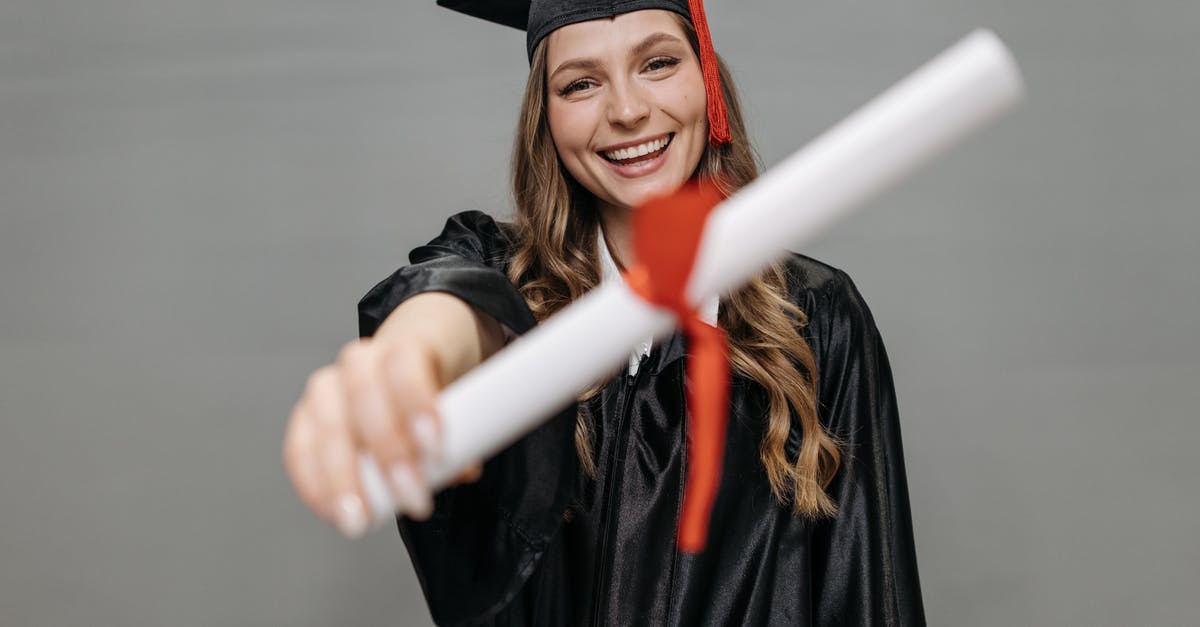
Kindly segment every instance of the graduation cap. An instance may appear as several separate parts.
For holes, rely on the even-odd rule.
[[[437,0],[438,5],[495,23],[527,31],[527,55],[531,58],[538,43],[556,29],[575,23],[605,18],[640,10],[657,9],[672,11],[689,18],[697,34],[700,51],[700,60],[708,103],[709,141],[715,146],[728,143],[731,136],[720,81],[716,57],[701,0]]]

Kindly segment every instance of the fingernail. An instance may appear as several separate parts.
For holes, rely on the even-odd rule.
[[[413,418],[412,425],[413,435],[417,444],[426,456],[432,458],[439,458],[441,454],[441,448],[438,436],[437,426],[433,417],[427,414],[419,414]]]
[[[433,508],[432,500],[425,485],[419,479],[410,465],[401,463],[393,467],[391,471],[391,479],[404,513],[415,519],[423,520],[429,517]]]
[[[357,495],[347,494],[340,497],[337,502],[336,514],[339,530],[348,537],[357,538],[364,533],[369,523],[362,503]]]

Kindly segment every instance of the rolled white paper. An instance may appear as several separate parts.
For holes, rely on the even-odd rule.
[[[992,32],[978,29],[715,208],[707,223],[687,293],[692,304],[735,289],[773,261],[812,238],[841,217],[1019,102],[1024,93],[1020,73],[1006,46]],[[644,302],[621,284],[607,283],[588,293],[443,390],[436,403],[443,421],[440,460],[425,459],[423,468],[432,487],[440,489],[469,465],[501,451],[562,408],[574,402],[582,391],[618,367],[646,336],[661,337],[674,329],[674,316]],[[369,455],[360,457],[360,472],[375,522],[389,519],[395,509],[379,470]]]

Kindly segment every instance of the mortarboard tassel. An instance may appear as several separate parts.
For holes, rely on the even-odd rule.
[[[688,6],[694,28],[697,34],[700,51],[700,62],[704,80],[707,99],[707,112],[710,129],[709,140],[713,146],[720,146],[731,141],[731,135],[725,103],[723,97],[717,59],[703,6],[702,0],[688,0]]]

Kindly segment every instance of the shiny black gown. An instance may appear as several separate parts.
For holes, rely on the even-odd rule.
[[[769,403],[756,383],[735,376],[721,488],[713,510],[707,550],[698,556],[679,553],[674,543],[686,466],[684,378],[685,347],[679,334],[657,344],[633,376],[621,373],[580,409],[589,415],[598,477],[589,480],[579,467],[574,444],[575,404],[485,464],[482,480],[438,493],[433,518],[421,523],[401,517],[397,522],[436,623],[451,625],[924,625],[896,402],[888,359],[870,312],[847,274],[810,258],[794,254],[787,260],[789,296],[811,319],[804,332],[817,358],[820,418],[849,448],[829,491],[841,510],[836,519],[816,523],[795,517],[773,497],[758,454]],[[423,291],[452,293],[522,334],[536,321],[504,273],[510,245],[507,227],[478,211],[452,216],[440,237],[410,253],[411,263],[374,287],[359,303],[360,334],[369,337],[400,302]],[[801,436],[798,424],[787,444],[794,460]]]

